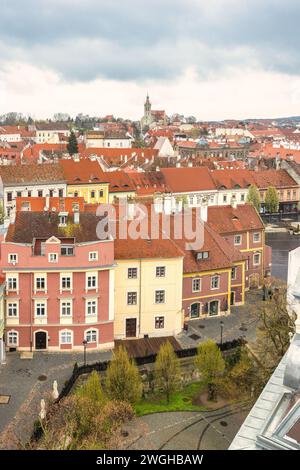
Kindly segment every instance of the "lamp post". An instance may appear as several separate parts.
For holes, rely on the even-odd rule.
[[[82,345],[83,343],[84,349],[84,366],[86,366],[86,352],[87,340],[83,340]]]
[[[222,348],[223,340],[223,331],[224,323],[221,319],[220,324],[220,344]]]

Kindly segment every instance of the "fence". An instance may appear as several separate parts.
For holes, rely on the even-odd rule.
[[[65,384],[58,397],[56,403],[69,394],[76,381],[81,375],[91,373],[92,371],[105,372],[109,365],[110,361],[106,361],[100,362],[78,366],[76,362],[71,376]],[[218,346],[222,352],[225,352],[236,348],[245,345],[246,341],[242,338],[238,338],[231,341],[228,341],[218,345]],[[191,348],[176,351],[177,358],[185,358],[192,357],[197,355],[197,347]],[[135,361],[138,366],[154,363],[156,359],[157,354],[153,354],[148,356],[140,357],[135,358]]]

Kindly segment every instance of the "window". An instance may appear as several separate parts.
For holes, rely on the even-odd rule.
[[[49,197],[53,197],[54,193],[54,191],[55,190],[51,189],[49,191]]]
[[[12,192],[7,192],[7,202],[11,202],[13,198],[12,197]]]
[[[260,265],[260,261],[261,257],[260,253],[255,253],[253,256],[253,265]]]
[[[17,291],[18,285],[17,278],[16,276],[14,277],[8,277],[7,280],[7,287],[8,291]]]
[[[63,189],[59,189],[58,194],[59,192],[59,197],[63,197]]]
[[[8,262],[14,264],[18,262],[18,255],[14,253],[10,253],[8,256]]]
[[[87,277],[86,288],[89,289],[96,289],[97,287],[97,274],[95,273],[91,274],[88,274]]]
[[[43,191],[42,190],[38,190],[38,197],[43,197]]]
[[[63,344],[72,344],[72,333],[73,332],[66,330],[60,332],[60,343]]]
[[[72,288],[72,277],[70,274],[66,275],[66,274],[61,276],[61,290],[71,290]]]
[[[96,251],[92,251],[94,252],[89,252],[89,261],[94,261],[98,260],[98,252]]]
[[[73,256],[74,252],[74,247],[71,245],[62,245],[61,248],[61,255],[64,256]]]
[[[227,195],[223,195],[223,202],[226,203],[227,201]]]
[[[136,305],[137,303],[137,292],[128,292],[127,295],[127,304],[130,305]]]
[[[163,329],[164,327],[164,316],[157,316],[159,317],[155,317],[155,329]]]
[[[87,301],[87,305],[86,312],[87,316],[92,316],[97,314],[97,301],[95,300],[89,300]]]
[[[165,301],[165,291],[163,290],[156,290],[155,293],[155,303],[159,304],[160,303],[164,303]]]
[[[137,277],[137,268],[128,268],[128,279],[136,279]]]
[[[209,255],[209,252],[207,251],[203,251],[205,252],[198,252],[196,255],[197,260],[199,260],[208,259]]]
[[[291,191],[287,191],[287,200],[290,200],[291,198]]]
[[[57,253],[49,253],[48,256],[48,261],[51,263],[56,263],[58,261],[58,257]]]
[[[242,236],[240,235],[235,235],[234,238],[234,245],[241,245],[242,241]]]
[[[297,197],[297,191],[295,190],[293,190],[293,199],[295,200]]]
[[[85,332],[85,338],[88,344],[89,343],[97,343],[97,330],[89,330]]]
[[[257,232],[253,234],[253,242],[255,243],[260,242],[260,234],[261,233]]]
[[[45,317],[46,315],[46,303],[44,302],[36,302],[35,307],[35,316],[38,317]]]
[[[241,194],[241,201],[244,202],[245,200],[245,194]]]
[[[7,305],[7,313],[8,317],[13,318],[19,317],[18,316],[18,302],[9,302]]]
[[[65,317],[69,317],[72,316],[72,301],[62,300],[61,303],[61,316]]]
[[[159,266],[157,267],[156,268],[156,277],[165,277],[165,273],[166,269],[165,266]]]
[[[30,197],[31,197],[32,193],[30,190],[27,192],[27,196]]]
[[[189,197],[189,204],[192,205],[194,204],[194,197],[195,196],[191,195]]]
[[[95,198],[95,191],[91,191],[90,194],[90,195],[92,199]]]
[[[232,266],[231,275],[231,280],[236,280],[237,274],[237,268],[235,265],[233,268]]]
[[[22,197],[22,192],[21,191],[17,191],[16,195],[18,196],[16,197]]]
[[[192,281],[192,291],[195,292],[199,292],[201,289],[201,279],[199,278],[194,278]]]
[[[75,212],[79,212],[79,203],[75,202],[73,203],[72,204],[72,211]]]
[[[99,190],[99,198],[102,198],[104,195],[104,191],[103,190]]]
[[[7,335],[7,344],[10,346],[14,346],[12,347],[18,346],[18,332],[13,331],[9,331]]]
[[[211,277],[211,289],[218,289],[219,287],[220,280],[218,275],[215,275]]]
[[[46,281],[45,276],[37,276],[35,279],[35,285],[36,291],[42,291],[46,290]]]
[[[250,270],[249,269],[249,257],[246,261],[246,271]]]

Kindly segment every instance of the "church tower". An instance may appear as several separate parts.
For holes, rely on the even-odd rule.
[[[149,119],[151,119],[151,104],[150,102],[148,92],[147,94],[146,101],[144,105],[144,117]]]

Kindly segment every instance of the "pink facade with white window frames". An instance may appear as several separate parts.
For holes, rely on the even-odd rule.
[[[1,264],[6,280],[7,289],[6,296],[6,322],[5,337],[7,349],[32,350],[66,351],[83,349],[83,341],[87,340],[86,349],[108,349],[114,346],[114,333],[113,329],[114,315],[114,253],[112,240],[77,243],[73,243],[71,238],[59,239],[51,236],[40,250],[38,240],[33,240],[33,244],[3,242],[1,246]],[[66,256],[66,246],[70,250]]]

